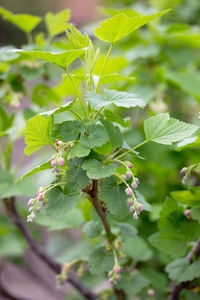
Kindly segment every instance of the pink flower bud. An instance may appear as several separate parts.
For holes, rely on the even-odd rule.
[[[28,211],[31,212],[33,211],[33,207],[30,207]]]
[[[148,296],[153,297],[155,296],[155,291],[153,289],[149,289],[147,292]]]
[[[42,187],[40,187],[37,192],[37,196],[38,195],[43,192],[44,188]]]
[[[137,178],[135,178],[131,185],[133,189],[134,188],[135,190],[135,187],[136,189],[139,183],[139,179]]]
[[[125,193],[129,196],[131,196],[133,192],[131,188],[126,188]]]
[[[67,160],[69,161],[71,159],[70,154],[67,156]]]
[[[44,199],[44,197],[43,193],[40,193],[38,196],[38,200],[40,200],[40,201]]]
[[[133,215],[133,218],[137,220],[138,219],[138,215],[136,211]]]
[[[126,203],[129,208],[132,204],[132,202],[129,198]]]
[[[118,283],[121,279],[121,276],[119,274],[116,279],[117,279]]]
[[[40,210],[41,210],[39,206],[36,210],[38,214],[39,212],[40,214]]]
[[[32,220],[36,218],[36,216],[34,212],[32,212],[31,215]]]
[[[30,198],[27,205],[29,206],[32,206],[33,202],[34,199],[31,198],[31,200]]]
[[[143,205],[139,203],[137,207],[138,211],[141,212],[143,211]]]
[[[129,168],[133,168],[133,164],[130,162],[128,162],[128,166]]]
[[[51,163],[51,167],[55,167],[57,163],[56,163],[55,159],[53,159],[49,162]]]
[[[132,176],[131,172],[126,172],[126,178],[129,179],[132,177]]]
[[[191,210],[188,209],[184,211],[184,215],[189,219],[191,218]]]
[[[186,168],[185,167],[181,169],[180,173],[181,175],[185,175],[186,173]]]
[[[115,274],[119,274],[121,270],[120,266],[117,266],[116,268],[115,266],[113,270]]]
[[[135,210],[135,207],[133,206],[130,207],[130,211],[132,214]]]
[[[61,166],[63,166],[65,162],[65,159],[62,157],[61,156],[58,160],[58,164]]]

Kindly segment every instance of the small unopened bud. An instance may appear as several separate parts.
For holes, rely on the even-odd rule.
[[[154,297],[155,295],[155,291],[153,289],[149,289],[147,292],[148,296],[150,297]]]
[[[60,168],[56,168],[56,173],[60,173]]]
[[[42,187],[40,187],[37,192],[37,196],[38,195],[44,191],[44,188]]]
[[[186,173],[186,168],[185,167],[181,169],[180,173],[181,175],[185,175]]]
[[[188,209],[184,211],[184,214],[188,220],[192,220],[191,214],[191,210]]]
[[[42,193],[38,194],[38,200],[40,200],[40,201],[44,199],[44,195],[45,194]]]
[[[34,199],[31,198],[31,200],[30,198],[27,205],[29,206],[32,206],[33,202]]]
[[[129,179],[132,177],[132,176],[131,172],[126,172],[126,178]]]
[[[129,198],[126,203],[129,208],[132,204],[132,202]]]
[[[51,167],[55,167],[57,164],[55,160],[53,159],[49,162],[51,163]]]
[[[135,207],[133,206],[130,207],[130,211],[132,214],[135,210]]]
[[[143,211],[143,205],[139,203],[137,207],[138,211],[141,212]]]
[[[126,188],[125,193],[129,196],[131,196],[133,192],[131,188]]]
[[[71,158],[70,153],[67,157],[68,162]]]
[[[121,270],[120,266],[117,266],[116,268],[115,266],[113,270],[115,274],[119,274]]]
[[[133,168],[133,164],[130,162],[128,162],[127,165],[129,168]]]
[[[58,160],[58,164],[61,166],[63,166],[65,162],[65,159],[62,157],[61,156]]]
[[[138,219],[138,215],[136,211],[133,215],[133,218],[137,220]]]

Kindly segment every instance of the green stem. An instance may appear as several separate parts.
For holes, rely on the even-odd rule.
[[[27,38],[27,40],[28,44],[32,44],[33,42],[33,40],[32,33],[30,32],[26,34]]]
[[[113,46],[113,44],[111,43],[108,51],[103,64],[101,72],[99,78],[96,89],[96,93],[98,93],[98,92],[100,85],[103,74],[108,60],[110,54]]]
[[[71,108],[69,111],[73,113],[75,115],[81,120],[83,120],[82,116],[73,110]]]
[[[116,159],[122,158],[122,157],[136,149],[148,142],[146,139],[145,141],[144,141],[139,144],[135,146],[129,150],[120,155],[121,156],[116,157]]]
[[[125,180],[120,176],[120,173],[119,175],[116,171],[114,174],[114,175],[124,182],[124,183],[129,189],[129,186]]]
[[[97,117],[100,113],[104,107],[101,107],[96,113],[93,118],[94,119],[98,118]]]
[[[86,118],[87,118],[87,112],[82,99],[79,93],[79,91],[78,91],[74,81],[71,75],[68,71],[66,67],[66,72],[75,90],[77,96],[79,100],[84,113]]]

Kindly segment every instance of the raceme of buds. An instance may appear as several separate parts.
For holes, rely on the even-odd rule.
[[[114,270],[111,270],[108,274],[109,281],[111,284],[115,284],[122,279],[121,278],[120,274],[121,268],[119,265],[115,265],[113,269]]]
[[[50,160],[51,167],[54,168],[53,171],[54,172],[55,172],[59,173],[60,171],[60,169],[56,167],[59,165],[60,167],[64,166],[65,162],[65,160],[62,156],[60,151],[58,154],[53,156]]]
[[[134,196],[133,197],[128,199],[127,202],[127,206],[128,206],[131,213],[133,213],[133,217],[134,219],[138,219],[138,215],[143,211],[143,205],[141,203],[137,202],[137,201]]]
[[[30,214],[27,217],[27,222],[33,222],[33,221],[35,218],[37,213],[39,213],[41,209],[41,206],[45,204],[45,195],[47,188],[45,187],[40,187],[37,192],[37,196],[38,197],[29,199],[28,203],[29,209]]]

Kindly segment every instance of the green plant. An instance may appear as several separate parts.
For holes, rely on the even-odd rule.
[[[79,216],[80,210],[85,219],[80,224],[83,243],[82,253],[72,259],[67,258],[67,263],[59,265],[41,250],[19,221],[19,216],[16,211],[12,199],[5,194],[4,199],[8,211],[14,222],[23,233],[33,250],[58,273],[58,285],[68,280],[88,299],[100,298],[105,299],[123,299],[130,298],[145,288],[156,286],[157,278],[162,278],[164,283],[159,291],[166,297],[169,293],[165,280],[159,272],[147,265],[138,273],[139,268],[135,262],[143,262],[152,257],[152,250],[141,237],[137,237],[137,230],[133,218],[137,220],[141,212],[152,210],[151,206],[138,191],[139,180],[137,176],[137,168],[135,162],[141,158],[136,149],[148,143],[169,145],[189,138],[199,130],[198,126],[183,122],[170,117],[168,113],[161,113],[144,120],[144,129],[145,137],[143,141],[130,148],[124,139],[121,128],[126,128],[130,126],[128,121],[115,112],[120,108],[127,109],[144,108],[146,103],[140,95],[114,89],[106,89],[101,86],[107,83],[118,82],[120,75],[109,73],[110,55],[112,48],[117,42],[148,22],[168,12],[168,10],[156,14],[147,16],[138,15],[131,17],[121,13],[104,21],[95,30],[95,36],[110,44],[102,64],[98,65],[101,49],[95,49],[94,44],[87,34],[83,34],[72,25],[68,25],[66,33],[71,46],[65,50],[48,51],[35,49],[31,50],[10,50],[9,52],[21,59],[34,60],[41,59],[59,66],[67,73],[62,76],[70,82],[75,98],[60,107],[60,101],[54,101],[56,108],[35,115],[27,120],[25,134],[25,154],[29,156],[45,146],[50,146],[54,152],[49,159],[21,177],[17,183],[34,174],[48,169],[53,171],[55,175],[50,185],[39,187],[36,196],[28,201],[29,213],[27,221],[31,222],[35,219],[45,223],[50,227],[55,223],[60,228],[70,214]],[[184,215],[184,206],[179,205],[173,199],[168,199],[163,206],[158,223],[159,231],[150,236],[150,243],[164,253],[178,259],[167,266],[166,270],[172,280],[177,281],[178,276],[182,275],[178,282],[191,281],[199,276],[199,260],[179,258],[180,254],[184,256],[189,248],[199,237],[200,227],[197,221],[190,222]],[[108,277],[111,284],[97,295],[84,288],[73,275],[72,270],[80,274],[85,272],[96,276],[100,282]],[[81,66],[78,72],[71,72],[69,66],[73,62],[79,59]],[[141,292],[141,299],[145,299],[155,297],[155,290],[149,289],[145,295]],[[182,202],[183,196],[177,196],[177,192],[172,192],[172,198],[190,206],[192,202]],[[51,43],[53,38],[60,30],[48,29],[50,36],[47,43]],[[51,24],[51,14],[46,19],[47,24]],[[41,221],[45,214],[49,217],[48,221]],[[8,124],[12,124],[8,117],[4,114]],[[195,248],[190,257],[194,254],[198,257]],[[189,191],[193,196],[198,197],[194,192]],[[2,129],[5,134],[7,127]],[[155,278],[150,282],[151,275]],[[46,100],[43,106],[47,106]]]

